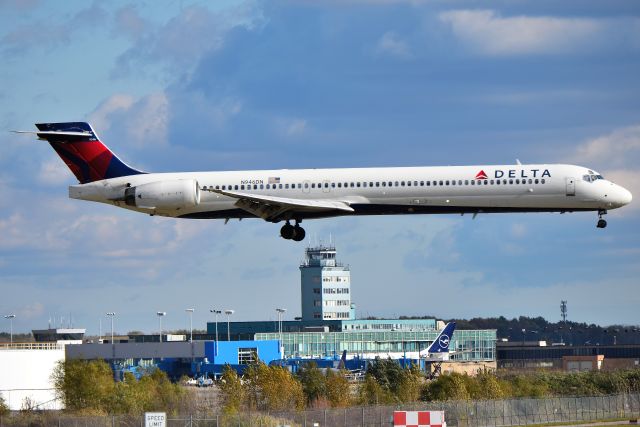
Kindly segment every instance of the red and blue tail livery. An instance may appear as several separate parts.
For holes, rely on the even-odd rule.
[[[35,125],[39,131],[35,132],[40,139],[47,140],[73,173],[81,184],[107,179],[140,174],[144,173],[127,165],[123,162],[101,142],[95,132],[87,122],[66,122],[64,123],[40,123]]]

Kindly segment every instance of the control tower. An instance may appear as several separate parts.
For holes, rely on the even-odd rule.
[[[305,248],[305,258],[300,266],[301,276],[301,286],[302,320],[348,320],[356,318],[351,304],[350,269],[336,261],[336,251],[335,246],[328,246],[321,245]]]

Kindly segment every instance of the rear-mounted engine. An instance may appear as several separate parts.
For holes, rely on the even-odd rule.
[[[200,189],[197,181],[193,179],[161,181],[144,184],[125,189],[125,201],[126,205],[141,208],[161,210],[177,210],[197,206],[200,202]]]

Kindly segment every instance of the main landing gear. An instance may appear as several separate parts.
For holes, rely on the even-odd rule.
[[[280,233],[282,238],[289,240],[300,241],[304,240],[306,234],[304,228],[300,227],[298,219],[295,223],[295,226],[292,226],[288,220],[287,220],[286,224],[282,227]]]
[[[598,217],[599,219],[597,223],[597,228],[604,228],[608,225],[607,224],[606,220],[603,219],[603,215],[604,215],[608,212],[605,210],[599,210],[598,213]]]

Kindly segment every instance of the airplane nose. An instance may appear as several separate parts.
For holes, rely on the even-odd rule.
[[[615,203],[619,205],[619,206],[623,206],[629,204],[632,200],[632,195],[630,191],[620,186],[619,185],[616,192]]]

